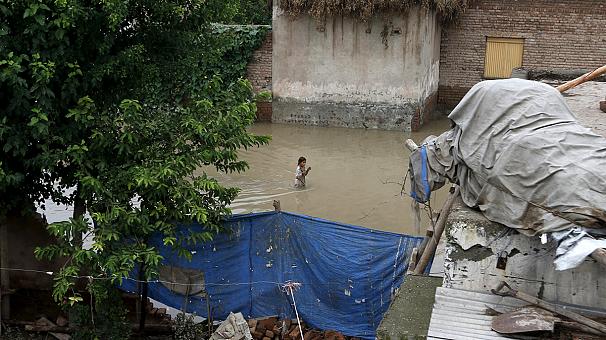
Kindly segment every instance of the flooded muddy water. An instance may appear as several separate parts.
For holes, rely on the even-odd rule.
[[[231,206],[233,214],[273,210],[272,200],[279,200],[283,210],[350,224],[365,226],[370,228],[408,234],[424,233],[424,227],[421,231],[415,230],[408,187],[401,195],[402,184],[407,171],[409,151],[403,146],[405,139],[410,138],[419,143],[430,134],[438,135],[449,128],[449,122],[445,119],[429,122],[420,132],[410,133],[391,131],[314,127],[264,123],[257,123],[249,129],[252,133],[272,136],[271,142],[267,145],[240,152],[241,157],[249,162],[250,169],[240,174],[228,174],[218,173],[212,169],[202,169],[210,175],[218,179],[222,184],[241,188],[240,194]],[[40,210],[50,222],[66,220],[72,215],[72,208],[46,201],[46,211]],[[307,157],[307,165],[313,167],[307,178],[306,189],[295,189],[293,185],[297,160],[301,156]],[[432,193],[431,204],[435,212],[440,208],[446,196],[446,189]],[[423,226],[429,224],[426,210],[421,210]]]
[[[449,128],[448,120],[430,121],[421,131],[413,133],[389,131],[300,126],[264,123],[257,123],[249,129],[252,133],[272,136],[272,141],[267,145],[241,152],[240,156],[250,164],[250,170],[240,174],[224,174],[206,169],[209,175],[213,176],[225,185],[238,187],[243,190],[231,206],[233,213],[241,213],[273,210],[272,200],[280,200],[282,210],[371,228],[409,234],[416,234],[411,211],[411,200],[408,196],[408,184],[401,196],[402,184],[407,171],[409,151],[404,148],[404,139],[411,138],[418,143],[431,134],[438,135]],[[307,157],[307,166],[311,166],[305,189],[297,189],[293,187],[297,160],[301,156]],[[440,208],[446,196],[446,189],[433,194],[431,202],[434,212]],[[428,223],[427,213],[422,211],[422,220]]]
[[[402,145],[407,137],[419,143],[430,134],[438,135],[449,128],[448,119],[428,122],[419,132],[409,133],[390,131],[313,127],[264,123],[257,123],[249,129],[256,134],[272,135],[273,139],[268,145],[240,152],[242,158],[248,161],[251,168],[243,174],[219,174],[211,169],[206,171],[226,185],[239,187],[243,190],[231,207],[234,213],[241,213],[273,210],[272,201],[280,199],[282,210],[383,230],[411,234],[415,233],[411,211],[411,199],[406,196],[408,189],[400,196],[401,184],[407,170],[409,152]],[[606,83],[588,82],[568,91],[565,96],[570,107],[578,116],[580,122],[606,137],[606,116],[599,110],[599,101],[604,99]],[[306,190],[293,189],[295,167],[299,156],[305,156],[312,169],[308,176]],[[71,207],[66,207],[47,200],[44,213],[50,223],[68,219],[72,213]],[[431,202],[434,212],[440,208],[446,196],[446,190],[442,189],[433,194]],[[421,213],[426,226],[428,220],[425,212]]]

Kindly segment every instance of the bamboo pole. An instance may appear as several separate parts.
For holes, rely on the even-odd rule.
[[[454,202],[456,197],[459,195],[460,189],[458,185],[454,185],[451,189],[450,195],[444,204],[441,210],[440,215],[436,224],[433,235],[429,240],[425,249],[421,255],[420,259],[416,266],[414,273],[416,275],[421,275],[425,270],[425,268],[429,262],[429,261],[435,252],[441,236],[444,230],[447,218],[450,210]]]
[[[445,225],[449,212],[455,199],[459,195],[460,188],[455,185],[449,196],[449,197],[443,206],[438,220],[431,236],[422,242],[420,251],[418,253],[420,257],[414,269],[414,275],[419,275],[423,273],[429,261],[435,252]],[[418,145],[410,139],[405,140],[405,147],[411,152],[418,150]]]
[[[603,66],[585,74],[573,80],[567,82],[557,87],[557,90],[561,93],[579,85],[587,81],[594,79],[603,74],[606,73],[606,65]]]
[[[410,139],[408,139],[405,141],[405,145],[408,150],[412,152],[419,148],[418,147],[414,141]]]

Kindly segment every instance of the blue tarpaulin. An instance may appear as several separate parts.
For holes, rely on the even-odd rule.
[[[151,242],[159,248],[168,265],[204,271],[207,289],[214,319],[225,319],[230,312],[242,312],[247,319],[274,315],[290,318],[295,316],[292,300],[281,288],[286,281],[301,283],[301,287],[294,294],[299,315],[312,328],[336,330],[348,335],[369,339],[375,339],[375,331],[389,305],[393,292],[402,282],[412,249],[420,243],[422,238],[380,231],[284,212],[268,212],[233,216],[225,221],[227,232],[216,236],[213,241],[197,245],[189,250],[195,251],[192,262],[180,257],[169,247],[164,247],[160,235]],[[175,308],[182,309],[184,296],[168,289],[163,283],[149,282],[149,297]],[[187,304],[187,311],[206,317],[206,300],[192,296]],[[136,283],[125,279],[122,288],[129,291],[136,291]],[[201,228],[198,224],[186,227]]]

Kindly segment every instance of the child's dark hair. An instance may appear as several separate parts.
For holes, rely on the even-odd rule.
[[[306,159],[305,157],[299,157],[297,165],[299,165],[303,162],[307,160]]]

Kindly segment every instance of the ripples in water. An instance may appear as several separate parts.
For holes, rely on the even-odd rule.
[[[273,136],[269,145],[242,151],[240,156],[249,162],[250,170],[240,174],[222,174],[210,169],[202,169],[226,185],[242,188],[241,193],[231,206],[234,213],[244,213],[271,210],[273,200],[280,200],[282,210],[300,213],[346,223],[366,226],[377,229],[414,234],[409,197],[400,195],[402,185],[408,166],[408,152],[402,145],[407,137],[419,142],[431,134],[439,134],[449,128],[447,120],[433,121],[423,130],[412,134],[393,131],[313,127],[263,123],[257,123],[249,130],[254,133]],[[307,166],[313,167],[307,178],[307,187],[303,190],[293,189],[294,175],[299,155],[307,158]],[[440,207],[445,195],[440,191],[432,201],[432,206]]]

